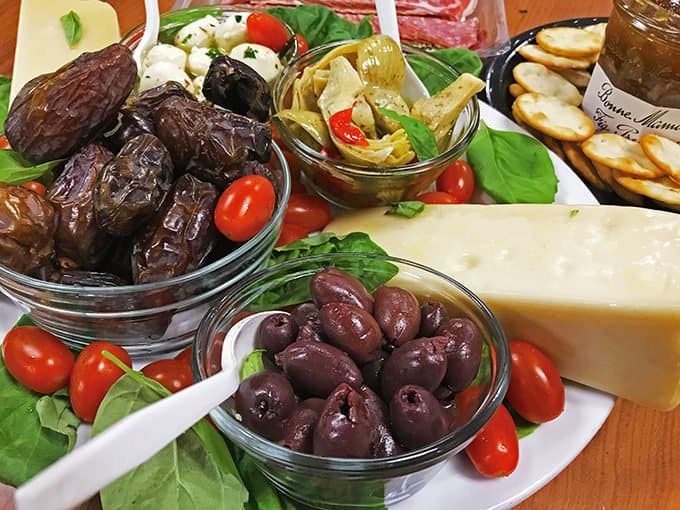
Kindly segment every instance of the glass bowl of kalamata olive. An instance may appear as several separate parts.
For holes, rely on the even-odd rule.
[[[449,276],[408,260],[372,254],[344,254],[334,253],[294,259],[253,274],[228,291],[220,303],[211,309],[199,326],[193,349],[194,378],[202,380],[221,370],[224,338],[232,327],[251,313],[277,310],[259,323],[253,336],[237,342],[250,342],[238,392],[210,413],[215,424],[244,455],[248,455],[276,489],[299,503],[323,510],[351,508],[383,508],[411,496],[432,479],[450,457],[463,450],[500,405],[506,393],[510,372],[508,344],[500,325],[485,304],[469,290]],[[251,362],[261,356],[262,364]]]

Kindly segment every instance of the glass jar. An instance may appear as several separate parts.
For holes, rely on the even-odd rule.
[[[606,31],[605,43],[584,99],[584,108],[594,119],[599,129],[618,133],[636,141],[644,132],[657,132],[680,142],[680,0],[614,0],[614,6]]]

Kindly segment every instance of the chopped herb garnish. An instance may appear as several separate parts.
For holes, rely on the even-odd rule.
[[[60,21],[68,43],[71,47],[75,46],[80,40],[82,36],[82,24],[79,15],[73,11],[69,11],[68,13],[60,17]]]
[[[249,58],[253,59],[256,58],[257,52],[258,51],[249,46],[246,49],[244,52],[244,58]]]
[[[409,219],[414,217],[421,213],[425,210],[425,203],[418,201],[404,201],[392,205],[385,213],[385,215],[392,215],[401,216]]]
[[[192,34],[187,34],[181,41],[181,43],[184,44],[188,42],[191,38],[194,35]]]
[[[576,216],[579,212],[579,209],[572,209],[571,211],[570,209],[569,217],[572,218]]]
[[[214,59],[220,56],[222,56],[222,53],[216,48],[210,48],[206,51],[206,55],[212,59]]]
[[[237,23],[241,23],[241,22],[243,18],[241,15],[235,15],[235,19]]]

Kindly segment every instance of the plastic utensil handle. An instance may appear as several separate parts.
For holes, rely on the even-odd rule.
[[[375,0],[375,4],[380,26],[381,33],[389,36],[395,40],[398,45],[400,45],[400,36],[397,18],[395,0]]]
[[[86,501],[100,490],[126,473],[143,463],[180,435],[236,391],[239,383],[236,369],[228,369],[144,408],[124,418],[70,453],[37,475],[15,491],[16,510],[68,510]]]
[[[158,0],[144,0],[146,21],[143,35],[133,53],[133,58],[136,62],[138,67],[138,73],[141,77],[142,71],[142,58],[146,51],[156,44],[158,40],[160,25],[160,18]]]

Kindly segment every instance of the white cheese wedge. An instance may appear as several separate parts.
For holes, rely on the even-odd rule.
[[[357,231],[366,232],[391,255],[416,261],[444,272],[467,286],[485,301],[500,321],[508,337],[530,341],[541,347],[554,361],[565,378],[662,410],[671,410],[680,403],[680,215],[631,207],[602,206],[524,205],[427,205],[423,214],[411,219],[384,215],[384,208],[350,212],[337,218],[324,230],[341,234]]]
[[[54,71],[64,64],[71,61],[84,52],[98,50],[120,40],[120,34],[116,13],[112,6],[107,3],[96,0],[22,0],[21,5],[10,98],[11,101],[27,81],[39,75]],[[80,17],[82,29],[82,37],[73,47],[69,45],[59,18],[71,11],[75,12]]]

